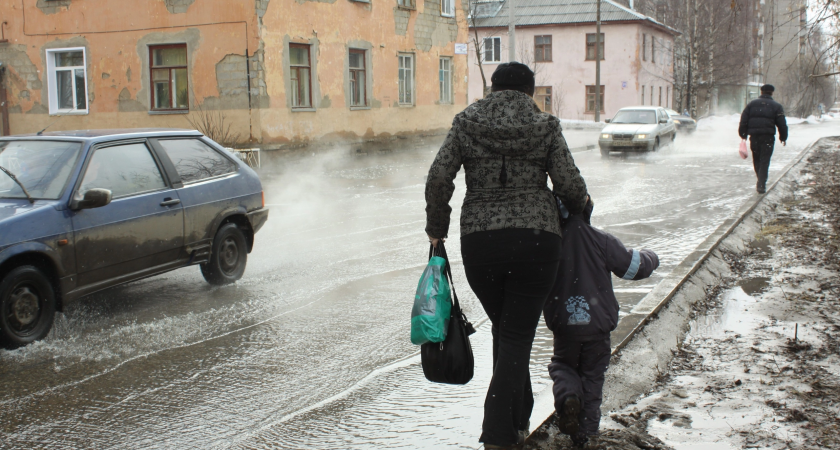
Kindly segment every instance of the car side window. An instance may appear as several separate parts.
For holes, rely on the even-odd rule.
[[[158,190],[165,188],[166,184],[155,161],[146,145],[142,143],[137,143],[96,149],[89,162],[79,191],[83,196],[86,191],[95,188],[110,189],[113,198],[117,198],[148,191]]]
[[[236,165],[199,139],[174,139],[172,140],[162,140],[158,141],[168,155],[175,167],[183,183],[187,184],[214,177],[236,172]]]

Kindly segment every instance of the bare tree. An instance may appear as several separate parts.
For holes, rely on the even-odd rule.
[[[566,106],[565,97],[565,93],[563,89],[563,81],[561,80],[553,86],[552,91],[551,103],[552,105],[552,113],[559,118],[561,118]]]
[[[480,38],[477,25],[477,20],[479,17],[480,13],[477,0],[467,0],[467,16],[468,26],[473,29],[473,34],[470,39],[473,41],[476,57],[476,62],[478,66],[482,81],[482,96],[486,96],[487,92],[488,92],[487,81],[483,68],[484,39]]]
[[[218,143],[226,147],[234,148],[242,142],[242,135],[232,129],[232,124],[223,110],[212,110],[206,109],[202,104],[195,104],[190,110],[190,114],[185,117],[192,127]]]

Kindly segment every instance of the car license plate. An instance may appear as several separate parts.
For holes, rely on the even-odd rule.
[[[632,142],[633,141],[614,141],[613,144],[614,147],[628,147],[633,145]]]

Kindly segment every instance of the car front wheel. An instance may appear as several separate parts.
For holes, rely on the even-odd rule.
[[[244,275],[247,259],[247,246],[246,239],[241,229],[236,224],[226,223],[217,232],[213,242],[210,259],[207,263],[201,264],[201,272],[207,282],[216,285],[223,285],[232,283],[240,279]]]
[[[16,268],[9,272],[0,284],[0,345],[11,349],[20,347],[44,338],[49,332],[53,324],[55,311],[55,294],[52,284],[47,276],[35,266],[25,265]]]
[[[659,150],[660,146],[660,141],[659,137],[656,137],[652,150],[653,152],[657,152]]]

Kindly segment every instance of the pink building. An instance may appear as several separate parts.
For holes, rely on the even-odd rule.
[[[537,85],[535,99],[542,109],[565,119],[593,120],[595,104],[595,22],[596,0],[516,0],[516,59],[535,69]],[[673,94],[674,39],[678,32],[648,17],[609,0],[601,0],[602,61],[601,66],[601,119],[612,117],[619,108],[638,105],[671,107]],[[484,0],[475,3],[472,11],[469,52],[469,100],[474,101],[482,96],[482,67],[489,87],[491,75],[499,63],[508,62],[508,8],[505,0]],[[483,62],[480,68],[476,55],[477,48]]]

